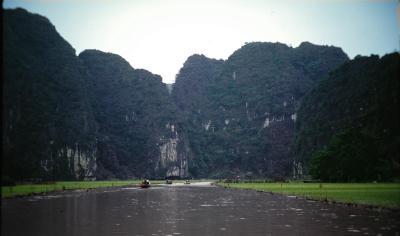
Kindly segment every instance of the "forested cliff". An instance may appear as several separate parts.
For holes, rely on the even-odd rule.
[[[75,51],[57,32],[54,26],[44,17],[29,13],[21,8],[14,10],[4,10],[4,43],[3,118],[3,179],[90,179],[146,177],[187,176],[187,166],[189,151],[185,138],[179,127],[176,106],[172,103],[168,92],[160,77],[147,71],[134,69],[120,56],[95,50],[87,50],[76,56]]]
[[[261,176],[286,176],[291,175],[294,152],[293,148],[294,140],[294,128],[298,109],[304,95],[332,70],[348,59],[340,48],[314,45],[309,43],[302,43],[298,48],[292,48],[280,43],[264,43],[259,42],[247,44],[233,53],[226,61],[209,59],[201,55],[191,56],[185,63],[177,77],[172,93],[175,102],[183,114],[186,130],[195,158],[190,164],[189,169],[192,174],[202,176],[221,177],[242,175]]]
[[[400,85],[400,57],[398,53],[392,53],[381,58],[377,56],[363,57],[359,56],[343,65],[333,72],[306,96],[299,111],[296,133],[296,149],[297,157],[296,162],[306,164],[307,170],[311,159],[311,174],[326,181],[387,181],[400,177],[400,109],[399,99]]]
[[[54,26],[44,17],[20,9],[4,10],[3,25],[3,139],[2,180],[16,180],[39,179],[46,180],[130,178],[201,177],[228,178],[233,176],[254,177],[300,177],[308,173],[311,156],[325,148],[334,136],[350,127],[362,125],[361,132],[374,137],[374,145],[385,146],[374,158],[398,164],[398,141],[399,137],[398,118],[398,53],[385,57],[357,58],[351,61],[341,49],[333,46],[320,46],[305,42],[295,48],[279,43],[254,42],[245,44],[226,60],[211,59],[197,54],[189,57],[180,70],[173,85],[163,84],[160,76],[142,69],[135,69],[120,56],[96,50],[86,50],[77,55],[74,49],[57,32]]]

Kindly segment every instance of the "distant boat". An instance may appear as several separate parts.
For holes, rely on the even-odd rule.
[[[140,185],[141,188],[149,188],[150,186],[150,181],[146,179],[145,180],[144,179]]]
[[[190,184],[190,182],[191,181],[187,180],[186,179],[185,184]]]
[[[166,180],[166,184],[172,184],[172,180]]]

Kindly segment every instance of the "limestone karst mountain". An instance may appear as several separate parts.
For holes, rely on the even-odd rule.
[[[314,164],[318,165],[314,172],[315,177],[328,181],[386,181],[400,178],[400,106],[399,102],[400,84],[400,53],[392,53],[381,58],[377,56],[363,57],[359,56],[343,65],[333,72],[306,96],[299,111],[296,133],[296,163],[303,163],[305,170],[294,169],[298,172],[308,171],[310,159],[315,159]]]
[[[363,114],[365,118],[365,128],[381,127],[381,122],[387,122],[388,115],[399,102],[395,99],[398,94],[398,80],[393,79],[398,75],[398,61],[391,70],[381,69],[378,58],[366,63],[357,64],[363,59],[355,59],[354,66],[349,66],[347,55],[339,48],[331,46],[320,46],[305,42],[295,48],[279,43],[249,42],[236,51],[226,60],[214,60],[201,55],[191,55],[181,68],[174,84],[168,85],[162,83],[161,77],[142,69],[135,69],[120,56],[95,50],[85,50],[77,56],[74,49],[57,32],[54,26],[44,17],[19,9],[3,11],[3,59],[4,63],[2,132],[3,142],[2,173],[3,181],[12,180],[42,179],[47,180],[128,178],[141,177],[153,178],[176,177],[205,177],[222,178],[235,176],[262,177],[272,177],[292,176],[293,168],[298,175],[307,173],[309,160],[313,153],[328,143],[334,133],[318,129],[331,120],[339,127],[343,127],[340,118],[347,113],[350,120]],[[349,99],[357,85],[361,85],[356,106],[366,102],[362,107],[366,112],[345,113],[354,108],[337,97],[334,107],[328,101],[338,93]],[[391,130],[379,145],[387,144],[394,149],[399,135],[398,126],[386,127]],[[367,97],[375,87],[378,92],[379,102],[370,102]],[[376,69],[366,70],[368,80],[362,81],[364,66]],[[379,83],[381,77],[391,77],[391,82]],[[377,111],[385,112],[384,119],[380,119]],[[342,86],[343,81],[349,81],[350,87]],[[324,138],[320,140],[318,132],[323,132]],[[330,115],[330,109],[338,110]],[[314,130],[309,136],[307,130]]]
[[[98,141],[97,149],[98,167],[96,173],[96,178],[105,178],[116,177],[120,178],[152,176],[162,178],[170,175],[183,177],[187,175],[188,149],[185,145],[185,138],[176,122],[178,121],[177,110],[170,97],[167,88],[161,81],[161,77],[140,69],[134,69],[120,56],[95,50],[85,50],[78,56],[86,70],[86,84],[95,120],[98,127],[97,133]]]
[[[3,123],[3,179],[21,180],[26,179],[71,179],[149,177],[164,177],[168,175],[187,176],[187,162],[188,148],[177,124],[177,112],[175,106],[170,100],[168,92],[160,77],[144,70],[135,70],[123,59],[117,55],[93,50],[84,51],[77,57],[73,48],[58,34],[53,25],[44,17],[29,13],[21,8],[14,10],[4,10],[4,40]]]
[[[35,14],[31,14],[22,9],[4,10],[3,23],[3,83],[2,134],[3,142],[2,175],[3,179],[28,179],[32,178],[59,179],[89,178],[93,177],[96,166],[96,129],[87,94],[82,66],[75,54],[75,50],[59,35],[52,24],[45,18]]]
[[[349,59],[340,48],[314,45],[306,42],[296,48],[292,48],[280,43],[265,43],[258,42],[247,44],[233,53],[226,61],[209,59],[201,55],[191,56],[185,63],[177,77],[172,94],[175,102],[182,113],[188,137],[195,159],[190,163],[189,170],[192,174],[204,177],[209,176],[219,178],[239,175],[272,176],[287,176],[291,174],[293,158],[294,128],[298,109],[304,95],[332,70]]]

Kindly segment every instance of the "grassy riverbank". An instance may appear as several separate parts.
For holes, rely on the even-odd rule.
[[[6,197],[21,196],[41,193],[57,191],[77,189],[89,189],[103,187],[107,187],[130,186],[135,186],[140,184],[141,180],[117,180],[113,181],[73,181],[57,182],[42,184],[22,184],[14,186],[2,186],[1,190],[1,194],[2,198]],[[160,183],[163,181],[152,181],[152,183]]]
[[[400,183],[320,183],[243,183],[219,183],[221,186],[233,188],[250,189],[283,194],[300,196],[320,200],[324,200],[347,203],[361,204],[379,206],[394,208],[400,208]]]

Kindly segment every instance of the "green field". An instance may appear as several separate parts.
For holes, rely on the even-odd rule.
[[[232,188],[251,189],[269,192],[300,196],[320,200],[324,200],[347,203],[363,204],[367,205],[380,206],[394,208],[400,208],[400,183],[320,183],[244,183],[219,183],[219,185]]]
[[[57,191],[77,189],[89,189],[103,187],[113,187],[135,185],[133,186],[140,184],[141,180],[116,180],[114,181],[75,181],[57,182],[46,184],[24,184],[13,186],[7,187],[9,186],[2,186],[1,193],[2,198],[6,197],[21,196],[33,194]],[[152,184],[161,183],[165,181],[151,181]]]

